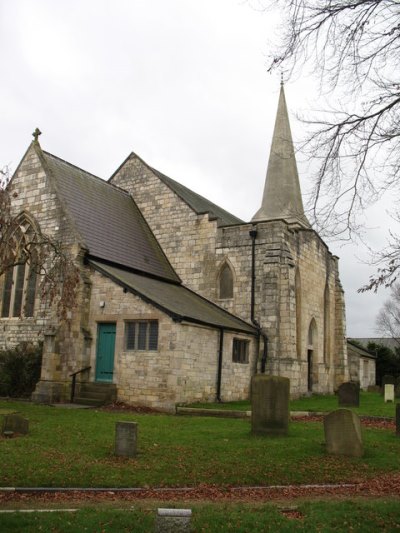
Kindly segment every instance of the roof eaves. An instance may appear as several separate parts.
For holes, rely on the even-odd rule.
[[[253,329],[253,333],[247,329],[239,327],[235,328],[227,326],[218,325],[173,312],[164,306],[140,292],[110,273],[103,269],[97,264],[92,263],[89,256],[89,263],[93,268],[119,285],[128,291],[138,296],[148,303],[159,309],[171,317],[175,321],[179,322],[184,321],[200,324],[216,329],[224,329],[224,330],[241,332],[247,334],[254,335],[258,333],[255,328],[243,321],[239,318],[224,310],[203,297],[187,288],[182,286],[182,288],[194,294],[201,299],[214,306],[224,313],[236,320],[244,323],[249,328]],[[139,274],[142,275],[141,271]],[[162,281],[167,282],[163,279]]]

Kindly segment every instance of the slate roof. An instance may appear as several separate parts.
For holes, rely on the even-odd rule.
[[[358,356],[365,357],[372,359],[376,359],[376,354],[370,351],[363,347],[361,347],[356,344],[352,342],[352,339],[347,339],[347,347],[349,354],[352,352],[358,355]]]
[[[223,226],[239,224],[243,224],[243,221],[195,192],[165,175],[152,167],[149,167],[162,181],[198,214],[204,214],[209,213],[211,219],[217,219],[218,226]]]
[[[105,260],[154,276],[176,282],[180,281],[131,196],[124,191],[89,173],[47,152],[41,151],[44,161],[45,169],[50,172],[55,180],[62,201],[66,207],[81,237],[91,256]]]
[[[98,271],[133,293],[138,295],[146,301],[157,307],[177,320],[182,320],[254,335],[258,332],[255,327],[227,312],[216,305],[183,286],[148,277],[91,259],[89,263]]]

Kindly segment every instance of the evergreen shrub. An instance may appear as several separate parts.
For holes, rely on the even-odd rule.
[[[40,379],[42,355],[42,343],[35,344],[24,342],[15,347],[4,350],[0,350],[0,396],[7,396],[15,398],[19,398],[30,397],[35,388],[36,384]]]

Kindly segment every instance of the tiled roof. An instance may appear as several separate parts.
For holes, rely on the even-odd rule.
[[[216,305],[183,286],[151,278],[103,263],[99,261],[90,260],[90,264],[97,270],[114,281],[168,314],[178,320],[182,320],[255,335],[257,331],[255,327],[229,313]]]
[[[45,166],[54,178],[62,200],[66,207],[90,255],[105,260],[151,275],[177,282],[179,279],[162,250],[138,208],[129,194],[99,178],[72,165],[46,152],[42,151]]]

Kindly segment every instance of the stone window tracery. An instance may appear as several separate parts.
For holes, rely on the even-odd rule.
[[[6,271],[3,278],[3,289],[1,311],[1,318],[18,317],[32,317],[34,313],[37,279],[37,275],[34,263],[34,253],[30,250],[27,254],[27,248],[33,244],[36,231],[30,219],[24,213],[20,217],[19,223],[11,238],[12,246],[11,246],[15,264]]]

